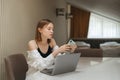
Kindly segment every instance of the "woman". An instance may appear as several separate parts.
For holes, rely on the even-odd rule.
[[[52,22],[53,21],[51,21],[47,19],[41,19],[43,20],[39,21],[38,26],[37,24],[36,31],[35,40],[33,40],[29,41],[28,45],[29,49],[28,54],[28,61],[29,69],[27,73],[27,80],[31,80],[28,78],[37,72],[37,74],[39,74],[41,70],[46,69],[44,68],[49,68],[53,67],[53,65],[55,57],[61,53],[72,50],[72,51],[76,48],[74,47],[69,46],[71,45],[65,44],[60,47],[58,47],[53,37],[53,32],[54,26]]]

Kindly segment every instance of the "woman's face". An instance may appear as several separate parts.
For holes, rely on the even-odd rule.
[[[46,37],[44,38],[51,39],[53,36],[53,29],[54,27],[52,23],[48,23],[50,24],[44,26],[43,28],[39,28],[39,32],[41,33],[41,37]]]

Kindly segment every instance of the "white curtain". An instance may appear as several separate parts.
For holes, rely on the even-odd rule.
[[[99,15],[98,15],[92,13],[90,17],[90,20],[88,34],[88,38],[120,38],[120,23],[109,19],[101,16]]]

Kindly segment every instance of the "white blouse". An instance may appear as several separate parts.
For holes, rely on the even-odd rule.
[[[46,68],[51,68],[55,66],[53,64],[55,59],[53,55],[51,54],[45,58],[43,58],[40,54],[37,49],[36,50],[28,51],[26,52],[28,52],[27,61],[28,66],[28,70],[26,74],[26,78],[27,78],[31,75],[37,72],[38,74],[38,70],[40,72],[42,70]],[[59,48],[57,45],[53,48],[53,51]],[[28,80],[30,79],[25,79]]]

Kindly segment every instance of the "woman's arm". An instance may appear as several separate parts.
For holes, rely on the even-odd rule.
[[[70,46],[66,44],[60,47],[57,46],[55,42],[53,42],[54,50],[53,51],[48,57],[44,58],[40,55],[37,49],[37,45],[35,41],[33,40],[29,42],[28,45],[29,49],[28,54],[28,62],[29,66],[33,67],[33,68],[41,70],[42,69],[47,68],[53,64],[54,62],[54,58],[59,54],[66,51],[70,50]]]
[[[58,47],[54,39],[51,39],[51,44],[53,47],[53,52],[52,53],[54,57],[55,57],[60,54],[65,52],[71,50],[71,49],[70,45],[66,44],[62,45],[63,46]]]
[[[27,56],[28,60],[29,61],[27,61],[29,65],[30,66],[36,69],[39,69],[40,70],[48,67],[52,65],[54,61],[54,57],[51,53],[48,57],[44,58],[42,57],[37,50],[37,46],[35,41],[33,40],[28,43],[29,51],[27,51],[28,53],[28,58]]]
[[[41,56],[37,50],[32,50],[34,51],[28,51],[28,55],[27,59],[28,57],[27,62],[29,65],[29,66],[34,68],[37,69],[41,70],[49,67],[50,65],[51,67],[54,62],[54,58],[52,54],[51,54],[47,57],[45,58],[41,57]]]

